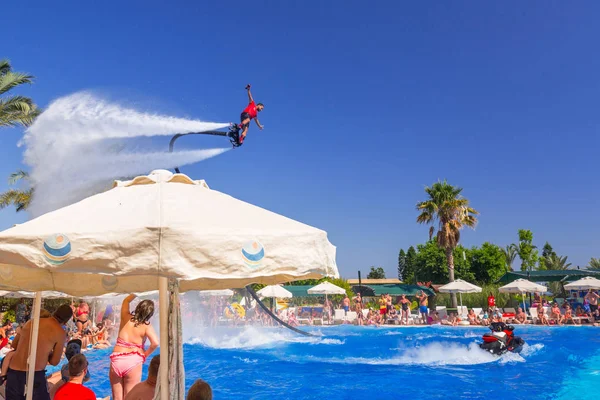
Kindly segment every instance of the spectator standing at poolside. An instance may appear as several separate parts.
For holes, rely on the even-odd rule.
[[[158,374],[160,363],[160,355],[155,355],[152,359],[149,366],[147,379],[144,381],[139,383],[126,395],[124,400],[152,400],[154,397]]]
[[[69,361],[69,381],[62,386],[56,393],[53,400],[96,400],[96,396],[93,391],[83,385],[83,381],[88,369],[88,362],[86,358],[83,354],[75,354]]]
[[[387,302],[386,297],[383,293],[380,297],[379,301],[378,299],[379,308],[380,312],[379,313],[381,318],[384,319],[387,312]]]
[[[346,295],[345,293],[344,298],[342,301],[342,305],[346,316],[350,309],[350,298],[349,300],[347,293]]]
[[[22,325],[26,323],[27,321],[28,306],[25,303],[25,299],[21,298],[19,303],[17,305],[15,311],[16,322],[18,325]]]
[[[48,364],[56,366],[60,362],[67,337],[63,326],[72,316],[72,308],[66,304],[59,307],[50,318],[39,318],[39,334],[35,364],[33,395],[34,400],[50,400],[46,382],[45,369]],[[32,321],[27,321],[13,341],[12,346],[15,350],[8,366],[6,388],[6,400],[25,400],[24,395],[28,362]]]
[[[357,321],[359,326],[362,326],[364,323],[364,316],[362,310],[362,300],[360,297],[360,293],[355,299],[355,311],[357,314]]]
[[[407,299],[405,294],[402,294],[401,297],[400,301],[401,311],[401,323],[403,319],[404,320],[406,325],[410,324],[409,323],[410,313],[410,308],[411,300]]]
[[[186,400],[212,400],[213,396],[212,395],[212,390],[209,384],[201,379],[197,379],[194,383],[190,388],[186,397]]]
[[[586,295],[585,298],[589,303],[589,305],[591,313],[595,313],[596,310],[598,310],[598,300],[600,297],[596,292],[591,289],[590,289]]]
[[[490,311],[494,311],[496,307],[495,298],[493,294],[494,293],[490,293],[487,299],[488,305],[488,309],[489,307]]]
[[[423,290],[419,291],[421,293],[416,296],[419,301],[420,305],[419,310],[421,314],[423,320],[423,324],[427,324],[428,322],[428,298],[426,294],[425,294]]]

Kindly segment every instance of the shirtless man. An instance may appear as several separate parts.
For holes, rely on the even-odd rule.
[[[160,363],[160,357],[161,356],[157,355],[152,358],[148,370],[148,376],[146,380],[137,384],[130,392],[126,395],[124,400],[152,400],[154,397]]]
[[[598,308],[598,300],[600,297],[597,293],[590,289],[588,293],[586,294],[585,299],[589,302],[590,310],[593,315]]]
[[[421,314],[423,320],[423,324],[427,324],[428,322],[427,317],[428,319],[428,298],[426,294],[421,290],[420,294],[415,297],[419,300],[420,305],[419,310]]]
[[[515,318],[513,319],[513,323],[516,324],[526,324],[527,322],[527,316],[521,307],[518,307],[518,309]]]
[[[345,312],[345,316],[348,312],[350,307],[350,299],[349,299],[347,294],[346,294],[342,302],[343,308]]]
[[[55,366],[60,362],[67,337],[62,327],[73,315],[71,307],[65,304],[59,307],[50,318],[40,318],[39,323],[39,336],[37,346],[33,393],[33,398],[37,400],[49,400],[45,372],[47,364]],[[12,345],[15,351],[10,363],[7,374],[6,393],[6,399],[25,400],[27,361],[29,355],[30,337],[32,326],[32,321],[28,321],[13,341]]]

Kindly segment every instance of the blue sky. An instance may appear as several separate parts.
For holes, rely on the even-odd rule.
[[[243,148],[184,169],[185,174],[206,179],[210,187],[328,231],[331,240],[338,248],[338,264],[344,277],[355,277],[357,269],[366,274],[370,265],[382,265],[390,276],[395,276],[398,249],[425,241],[428,228],[416,225],[415,204],[424,198],[423,187],[444,178],[461,187],[481,216],[477,230],[463,234],[463,243],[469,246],[488,241],[503,245],[516,241],[518,228],[532,229],[538,247],[548,241],[574,264],[584,266],[591,257],[600,257],[598,168],[600,71],[598,3],[524,2],[377,2],[375,6],[362,1],[297,2],[106,1],[102,2],[34,2],[5,4],[4,35],[0,56],[10,58],[15,69],[36,75],[35,85],[19,90],[44,106],[55,98],[87,88],[121,95],[127,93],[154,105],[155,111],[219,122],[236,120],[246,101],[244,85],[252,82],[255,98],[267,105],[260,118],[266,129],[261,132],[253,125]],[[16,148],[22,129],[0,130],[0,178],[21,166],[22,149]],[[0,230],[28,218],[7,209],[0,211]],[[202,139],[186,138],[185,147],[203,147]],[[5,179],[0,179],[0,190],[6,190]]]

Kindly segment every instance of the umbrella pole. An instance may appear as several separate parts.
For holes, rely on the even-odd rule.
[[[459,292],[461,307],[461,313],[463,312],[463,305],[462,296],[462,292]],[[461,314],[461,318],[462,317],[464,317],[464,314]]]
[[[35,295],[33,312],[32,327],[29,352],[26,392],[26,400],[32,400],[35,369],[39,331],[40,314],[41,304],[41,291],[37,291]]]
[[[169,388],[168,373],[169,359],[168,338],[169,334],[168,329],[168,305],[169,301],[168,296],[168,278],[164,277],[159,277],[159,302],[160,324],[160,363],[161,367],[159,368],[160,380],[160,400],[167,400],[169,397]]]

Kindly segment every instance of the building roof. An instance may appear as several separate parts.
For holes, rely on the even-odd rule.
[[[307,290],[317,285],[284,285],[283,287],[287,290],[292,293],[293,297],[322,297],[325,295],[313,294],[308,294]]]
[[[387,278],[385,279],[361,279],[361,283],[364,285],[373,284],[398,284],[402,283],[399,279],[393,278]],[[347,282],[351,285],[357,285],[359,284],[359,280],[357,279],[348,279]]]
[[[531,271],[512,271],[508,272],[499,279],[497,283],[504,283],[504,284],[512,282],[519,278],[526,279],[533,282],[555,282],[560,281],[567,282],[576,280],[586,276],[591,276],[600,277],[600,270],[589,270],[570,269],[566,270],[553,270]]]
[[[401,284],[397,283],[395,284],[369,284],[367,285],[363,284],[360,290],[362,296],[379,296],[383,294],[389,294],[392,296],[399,296],[403,294],[409,296],[414,296],[422,290],[428,295],[433,295],[436,293],[431,289],[417,285]],[[352,285],[352,289],[355,293],[359,292],[359,285]]]

